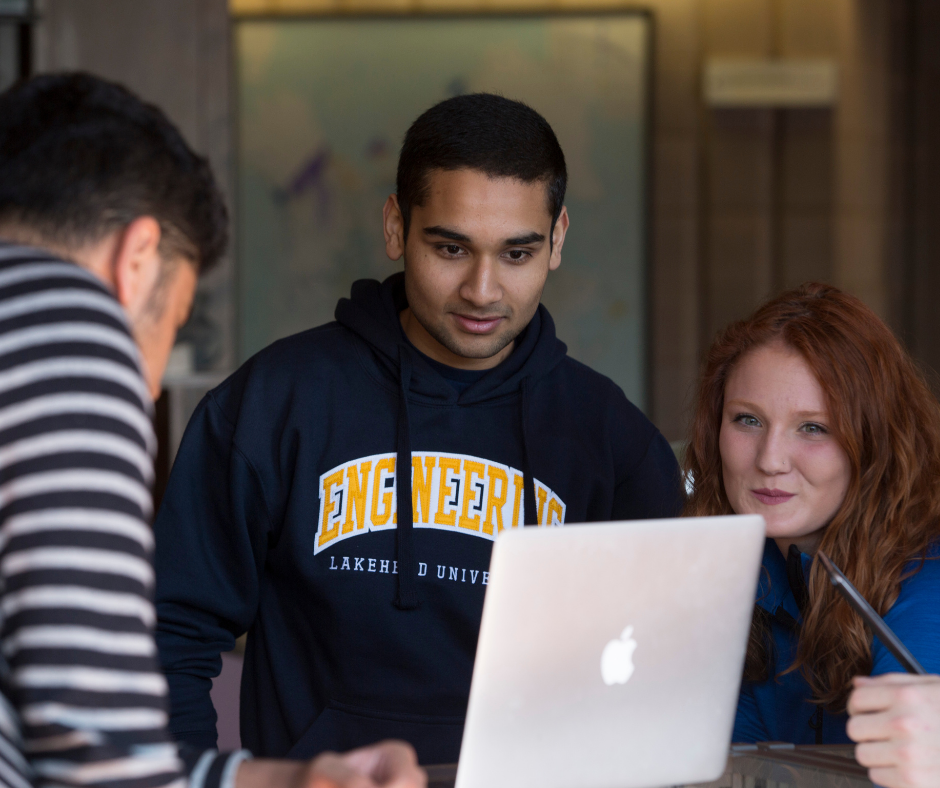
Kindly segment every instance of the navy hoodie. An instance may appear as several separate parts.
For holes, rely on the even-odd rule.
[[[158,647],[171,692],[171,729],[180,740],[213,747],[216,717],[209,696],[211,679],[220,672],[220,652],[233,649],[235,638],[248,631],[241,695],[241,742],[257,755],[307,758],[327,749],[343,750],[391,736],[412,742],[422,763],[455,762],[459,750],[493,539],[505,528],[677,515],[681,502],[678,466],[666,440],[613,382],[568,357],[546,309],[540,306],[508,359],[460,391],[406,341],[398,317],[406,303],[402,273],[383,282],[359,281],[337,307],[336,322],[273,343],[203,399],[186,430],[156,524]]]

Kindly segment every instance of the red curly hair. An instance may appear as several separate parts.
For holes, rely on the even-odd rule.
[[[880,318],[860,300],[831,286],[812,282],[772,299],[746,320],[733,323],[717,336],[707,355],[697,394],[684,466],[693,487],[684,513],[693,516],[733,513],[724,489],[719,441],[726,381],[735,364],[749,351],[779,341],[801,354],[814,373],[826,397],[832,432],[849,459],[851,480],[842,505],[823,532],[819,548],[828,554],[882,616],[896,601],[906,568],[913,560],[924,559],[931,543],[940,538],[940,406],[907,352]],[[833,712],[844,711],[853,676],[872,671],[871,638],[861,620],[835,592],[818,562],[814,561],[808,578],[810,603],[804,615],[795,663],[784,671],[802,670],[817,700]],[[745,668],[745,679],[762,680],[769,676],[766,621],[755,615]]]

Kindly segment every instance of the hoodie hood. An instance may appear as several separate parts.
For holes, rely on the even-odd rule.
[[[398,591],[394,604],[402,610],[414,610],[419,604],[416,588],[412,496],[412,469],[409,400],[415,398],[442,400],[453,405],[472,405],[520,392],[520,417],[523,460],[525,526],[536,523],[536,501],[528,439],[529,395],[535,383],[554,369],[566,357],[566,346],[556,338],[553,321],[541,303],[530,323],[518,338],[512,354],[462,393],[458,392],[407,342],[398,314],[407,307],[403,273],[397,273],[381,283],[373,280],[359,280],[353,284],[350,299],[340,299],[335,314],[337,321],[358,335],[371,347],[384,371],[399,385],[396,463],[397,516],[396,555],[401,570],[397,576]]]
[[[358,280],[352,286],[350,298],[340,299],[335,312],[336,320],[359,336],[371,347],[384,371],[397,383],[401,378],[401,355],[407,354],[413,367],[408,396],[445,401],[452,404],[471,405],[518,392],[524,377],[529,380],[530,385],[549,373],[565,358],[567,351],[565,344],[556,338],[554,323],[546,308],[540,304],[530,323],[517,339],[515,348],[508,358],[459,395],[449,382],[427,363],[408,341],[401,326],[399,315],[407,306],[403,273],[399,272],[380,282],[373,280]]]

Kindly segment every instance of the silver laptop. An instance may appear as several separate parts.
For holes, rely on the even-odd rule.
[[[580,525],[548,529],[529,528],[503,532],[494,546],[455,788],[649,788],[714,780],[723,772],[728,752],[762,554],[765,524],[760,516],[730,516]]]

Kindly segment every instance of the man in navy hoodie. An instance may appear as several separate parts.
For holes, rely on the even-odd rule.
[[[404,257],[404,271],[384,281],[358,281],[336,308],[336,321],[277,342],[250,360],[202,401],[185,434],[156,524],[158,643],[172,698],[172,729],[179,739],[210,747],[217,737],[209,684],[238,636],[248,632],[241,701],[242,742],[258,755],[303,757],[392,736],[412,742],[422,763],[457,761],[493,540],[506,528],[677,515],[681,502],[678,466],[665,439],[613,382],[567,356],[540,298],[549,271],[558,267],[569,221],[564,202],[566,171],[563,153],[547,121],[524,104],[481,93],[450,99],[428,110],[410,127],[401,150],[396,191],[383,208],[386,250],[392,260]]]

